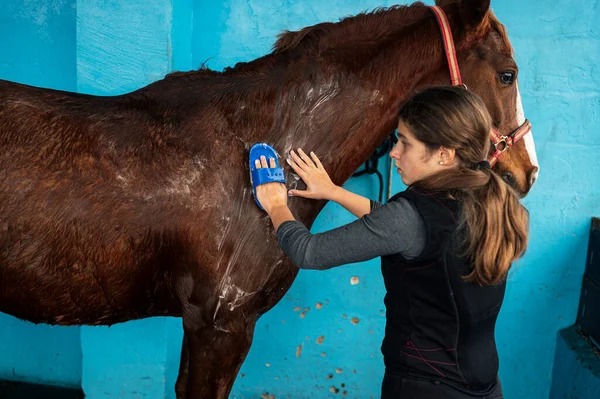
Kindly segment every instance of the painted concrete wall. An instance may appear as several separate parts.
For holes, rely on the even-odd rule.
[[[520,81],[526,115],[532,121],[542,170],[537,185],[525,202],[532,214],[530,250],[513,271],[497,330],[502,377],[506,399],[549,398],[557,332],[575,321],[591,216],[600,214],[600,167],[596,160],[600,145],[598,127],[600,120],[600,7],[593,2],[560,0],[492,1],[493,9],[509,30],[521,70]],[[217,69],[266,54],[281,29],[295,29],[325,20],[334,20],[363,10],[393,4],[389,1],[243,0],[214,1],[118,0],[77,1],[75,22],[71,14],[69,22],[40,28],[35,12],[21,13],[28,6],[52,16],[55,4],[72,7],[76,1],[11,0],[1,9],[0,78],[97,94],[121,93],[142,86],[172,69],[185,70],[204,63]],[[253,346],[234,387],[233,398],[259,397],[267,392],[278,398],[308,398],[345,397],[377,398],[383,369],[379,349],[384,327],[383,286],[377,260],[323,272],[301,272],[291,290],[279,304],[259,321]],[[39,367],[22,366],[23,375],[64,384],[82,383],[90,397],[135,397],[142,391],[150,397],[172,397],[181,335],[179,320],[158,318],[106,328],[81,328],[80,345],[77,339],[78,329],[58,329],[61,340],[81,346],[80,366],[77,370],[77,349],[56,343],[56,353],[71,353],[72,362],[60,367],[73,371],[63,380]],[[6,334],[26,348],[36,342],[36,328],[0,314],[0,337]],[[330,203],[319,217],[312,231],[323,231],[352,220],[350,214]],[[349,181],[346,187],[373,199],[377,194],[377,178],[365,176]],[[43,364],[50,363],[39,346],[21,352]],[[11,356],[8,360],[0,356],[0,371],[25,362]],[[54,68],[33,67],[40,58],[56,63]],[[57,49],[38,43],[46,33]],[[402,189],[398,179],[394,178],[394,188]],[[8,341],[0,340],[0,345],[11,346]]]
[[[75,63],[75,32],[76,0],[36,0],[32,1],[16,0],[3,1],[0,10],[0,78],[27,84],[64,90],[75,90],[76,86]]]

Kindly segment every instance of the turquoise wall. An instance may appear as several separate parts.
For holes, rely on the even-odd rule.
[[[64,90],[76,90],[75,59],[76,55],[75,46],[75,34],[76,0],[40,0],[30,1],[4,0],[0,9],[0,75],[2,79],[44,87],[49,87]]]
[[[557,332],[575,322],[591,216],[600,214],[600,167],[596,157],[600,149],[600,23],[600,8],[595,2],[558,0],[492,1],[492,7],[508,29],[520,68],[520,84],[526,116],[532,121],[541,166],[540,179],[525,202],[532,214],[530,247],[524,259],[514,266],[497,329],[502,379],[506,399],[549,398]],[[44,86],[97,94],[113,94],[129,91],[158,79],[170,70],[194,69],[206,61],[208,66],[218,69],[268,53],[277,33],[393,3],[388,1],[244,0],[215,1],[169,0],[94,0],[80,1],[8,0],[0,10],[0,78]],[[259,397],[267,392],[278,398],[334,398],[346,394],[352,398],[377,397],[383,371],[379,348],[384,326],[383,289],[378,260],[322,272],[302,272],[289,292],[276,307],[258,322],[253,346],[232,392],[234,398]],[[82,384],[89,398],[104,397],[172,397],[178,361],[181,332],[179,319],[159,318],[123,324],[109,328],[55,328],[31,325],[0,314],[0,354],[0,378],[40,380],[65,385]],[[335,204],[328,204],[312,229],[316,233],[351,221],[351,216]],[[376,177],[365,176],[348,181],[346,188],[375,199],[378,187]],[[392,186],[397,190],[403,188],[396,177]]]

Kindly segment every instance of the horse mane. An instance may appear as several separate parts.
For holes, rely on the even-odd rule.
[[[361,32],[377,32],[372,36],[379,38],[388,36],[397,30],[397,21],[403,18],[415,8],[424,7],[423,2],[416,2],[410,5],[399,5],[377,8],[370,12],[366,12],[341,19],[338,23],[327,22],[304,28],[298,31],[286,31],[280,34],[273,48],[273,54],[279,53],[294,49],[302,49],[309,52],[318,48],[326,48],[328,44],[336,43],[332,36],[340,42],[356,41],[358,36],[358,43],[352,43],[353,46],[360,45],[360,41],[372,40],[365,37]],[[496,31],[499,35],[504,48],[512,55],[513,49],[508,37],[507,31],[504,25],[500,22],[490,8],[482,22],[472,36],[476,41],[482,39],[492,30]],[[458,3],[460,1],[452,0],[442,4]]]
[[[326,48],[331,44],[349,44],[349,40],[353,40],[353,45],[360,45],[360,40],[373,42],[373,37],[378,38],[387,37],[398,30],[397,21],[402,20],[416,8],[425,7],[421,1],[408,5],[396,5],[388,7],[379,7],[369,12],[365,12],[343,18],[338,23],[326,22],[304,28],[298,31],[285,31],[278,35],[278,38],[273,47],[273,55],[294,49],[307,51]],[[371,33],[368,38],[363,32]]]
[[[353,54],[375,51],[377,47],[398,32],[398,21],[406,21],[403,28],[421,19],[417,16],[412,20],[408,18],[415,9],[428,7],[423,2],[416,2],[409,5],[396,5],[388,7],[380,7],[351,16],[340,19],[338,23],[330,22],[325,22],[304,28],[298,31],[285,31],[278,35],[270,54],[249,62],[240,62],[231,67],[227,67],[221,72],[209,69],[206,65],[206,61],[196,70],[181,72],[173,72],[166,75],[164,79],[175,78],[182,78],[188,80],[225,76],[253,76],[266,73],[274,64],[274,57],[286,52],[293,52],[303,54],[313,54],[323,50],[335,52],[338,56],[346,52]],[[468,45],[472,45],[474,41],[482,40],[491,30],[495,30],[499,35],[504,47],[510,56],[514,53],[504,26],[490,9],[483,21],[472,35]],[[446,3],[458,3],[458,1],[451,0]]]
[[[207,60],[196,70],[186,71],[175,71],[167,74],[164,79],[178,78],[189,79],[208,77],[213,77],[221,75],[221,72],[216,71],[211,69],[206,66]]]

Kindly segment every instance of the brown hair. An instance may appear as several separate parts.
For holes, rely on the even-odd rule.
[[[520,258],[526,250],[528,239],[528,212],[520,203],[516,192],[488,167],[476,168],[477,164],[487,158],[490,148],[490,137],[491,119],[483,102],[477,95],[461,87],[430,87],[410,98],[399,111],[399,119],[406,124],[418,140],[424,143],[432,154],[441,147],[455,150],[458,166],[435,174],[413,184],[413,187],[436,192],[446,192],[463,203],[462,219],[458,230],[464,233],[464,256],[468,257],[473,266],[471,273],[464,279],[482,284],[493,284],[502,281],[506,276],[514,260]]]

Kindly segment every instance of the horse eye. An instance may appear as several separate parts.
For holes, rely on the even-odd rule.
[[[501,83],[506,85],[510,85],[514,83],[515,73],[511,71],[507,71],[499,74],[499,76]]]
[[[507,173],[503,173],[501,177],[508,185],[513,186],[515,185],[515,178],[513,174],[509,172],[505,172]]]

